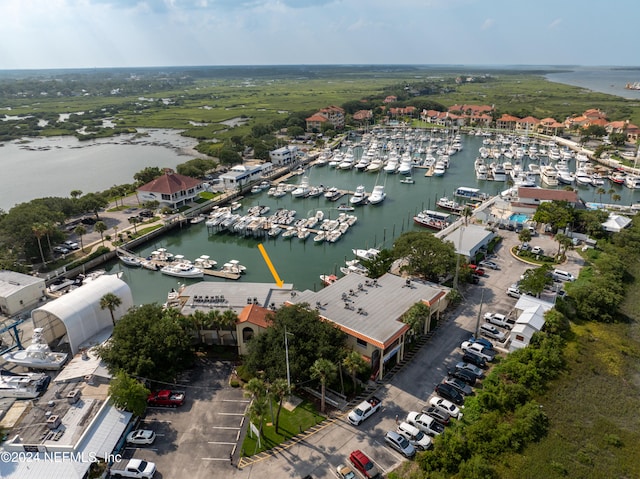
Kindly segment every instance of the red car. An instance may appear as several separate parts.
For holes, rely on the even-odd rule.
[[[356,450],[351,453],[349,458],[352,464],[363,474],[365,478],[370,479],[376,478],[380,476],[380,474],[377,468],[371,459],[368,458],[361,450]]]
[[[472,271],[473,274],[480,276],[484,276],[485,274],[485,270],[481,268],[474,264],[469,264],[468,266]]]

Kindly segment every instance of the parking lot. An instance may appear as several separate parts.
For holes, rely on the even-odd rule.
[[[157,407],[149,408],[144,419],[139,424],[139,429],[150,429],[156,432],[156,440],[152,446],[128,447],[125,451],[125,458],[135,457],[156,463],[158,472],[156,477],[168,479],[179,477],[187,477],[194,479],[217,477],[227,477],[230,471],[236,470],[230,465],[230,454],[236,449],[239,439],[249,401],[240,388],[230,388],[227,383],[232,367],[229,363],[209,361],[204,360],[181,385],[172,388],[186,391],[185,405],[177,408],[169,408]]]

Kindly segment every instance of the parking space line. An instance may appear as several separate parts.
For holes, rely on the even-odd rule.
[[[241,428],[236,427],[232,427],[218,426],[210,426],[214,429],[221,429],[234,430],[238,430]]]
[[[252,401],[248,400],[231,400],[223,399],[222,402],[227,402],[244,403],[249,403]]]
[[[243,416],[246,414],[242,413],[224,413],[220,412],[216,414],[222,415],[233,416]]]
[[[206,458],[201,458],[202,460],[209,461],[225,461],[229,462],[229,457],[223,458],[216,458],[204,457]]]
[[[233,445],[237,443],[233,442],[224,442],[208,441],[208,444],[228,445]]]

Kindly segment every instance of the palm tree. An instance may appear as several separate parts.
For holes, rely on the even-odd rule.
[[[99,232],[101,237],[101,240],[104,247],[104,238],[103,233],[108,229],[106,224],[102,221],[97,221],[94,226],[94,230]]]
[[[276,415],[275,425],[276,429],[275,430],[277,435],[279,431],[279,417],[281,410],[284,398],[288,396],[290,392],[286,379],[278,378],[270,385],[270,394],[278,400],[278,407]]]
[[[562,233],[557,233],[554,238],[558,243],[558,251],[556,256],[559,258],[561,254],[561,250],[562,246],[566,243],[566,240],[573,241],[569,237]]]
[[[139,218],[137,217],[130,217],[128,220],[130,224],[132,224],[134,227],[134,232],[137,236],[137,225],[139,221]]]
[[[37,224],[32,225],[31,229],[36,238],[38,242],[39,250],[41,255],[42,263],[45,264],[45,260],[42,247],[41,240],[45,233],[45,229],[43,225],[39,223],[35,223]]]
[[[45,236],[46,235],[48,247],[49,247],[49,252],[51,253],[52,252],[52,248],[50,239],[50,235],[55,232],[56,229],[52,223],[48,222],[43,222],[42,225]]]
[[[616,203],[620,201],[621,199],[621,195],[617,194],[613,194],[615,195],[612,195],[612,200]]]
[[[222,312],[222,315],[220,319],[220,323],[223,328],[230,328],[232,338],[235,342],[235,337],[233,333],[235,329],[235,326],[238,320],[238,315],[234,310],[230,309],[226,309],[226,310]]]
[[[609,188],[609,190],[607,192],[608,196],[609,194],[610,200],[612,200],[612,198],[615,193],[615,189],[611,188]]]
[[[246,395],[247,395],[253,399],[264,397],[266,394],[266,385],[262,379],[254,377],[255,378],[250,379],[244,387]]]
[[[462,212],[462,216],[464,217],[464,223],[466,227],[468,223],[468,219],[473,213],[472,209],[468,206],[465,206]]]
[[[367,367],[367,363],[359,352],[351,350],[343,360],[342,364],[346,369],[351,376],[354,386],[354,393],[357,389],[356,375],[364,371]]]
[[[191,325],[195,327],[199,342],[202,343],[204,342],[202,337],[203,331],[209,322],[208,317],[204,312],[200,310],[196,310],[190,317],[190,321]]]
[[[222,314],[220,310],[216,309],[211,309],[207,314],[207,318],[208,324],[216,328],[217,336],[219,344],[222,345],[221,320]]]
[[[606,193],[606,190],[602,187],[598,187],[595,192],[599,195],[599,202],[602,203],[602,195]],[[612,189],[611,191],[613,191]]]
[[[112,322],[115,327],[116,323],[114,313],[115,309],[116,309],[122,304],[122,300],[118,296],[113,293],[108,293],[100,298],[99,306],[100,305],[101,310],[108,309],[111,315]]]
[[[337,371],[337,366],[328,359],[320,358],[313,363],[310,371],[313,379],[319,379],[321,383],[321,412],[325,414],[325,403],[326,383],[331,381],[335,378]]]
[[[80,190],[76,189],[70,192],[70,196],[75,200],[83,194],[84,193]]]
[[[258,430],[258,436],[261,438],[264,421],[264,417],[266,416],[268,409],[268,402],[266,397],[260,397],[258,398],[254,398],[249,408],[249,413],[251,420],[259,423]],[[257,450],[257,443],[256,445],[256,452]]]
[[[84,251],[83,239],[83,235],[87,232],[86,228],[81,224],[74,229],[74,233],[79,237],[81,245],[81,250]]]

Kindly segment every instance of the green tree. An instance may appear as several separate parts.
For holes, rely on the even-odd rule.
[[[34,236],[36,237],[41,258],[43,266],[46,262],[44,257],[44,253],[42,248],[41,239],[45,234],[45,227],[41,224],[34,224],[32,227],[32,231]]]
[[[100,299],[99,305],[102,310],[108,309],[110,313],[113,325],[115,326],[116,322],[114,312],[122,303],[122,299],[113,293],[108,293],[103,296]]]
[[[84,251],[83,237],[87,232],[86,227],[85,229],[84,225],[80,224],[74,228],[74,233],[79,237],[81,246],[81,250]]]
[[[147,401],[150,391],[139,381],[131,377],[124,371],[118,371],[110,382],[109,389],[110,400],[116,407],[130,412],[139,417],[143,416],[147,407]]]
[[[139,217],[135,216],[128,218],[129,223],[133,225],[134,227],[134,232],[137,236],[137,225],[140,221]]]
[[[147,167],[142,170],[134,174],[133,179],[140,185],[148,183],[159,177],[163,174],[162,170],[158,167]]]
[[[132,308],[116,323],[111,339],[107,344],[99,348],[99,354],[111,372],[122,369],[132,376],[160,381],[174,381],[179,372],[192,365],[193,359],[193,352],[191,348],[191,336],[185,325],[184,317],[173,309],[164,309],[159,304],[146,304],[141,306]]]
[[[284,399],[290,394],[290,391],[286,379],[280,378],[276,378],[270,385],[269,389],[271,394],[278,402],[278,407],[276,415],[275,424],[275,431],[277,435],[279,432],[279,419]]]
[[[411,307],[401,318],[402,322],[409,325],[413,334],[420,335],[424,333],[425,325],[430,316],[431,311],[428,305],[421,302],[418,302]]]
[[[330,382],[335,379],[337,372],[337,368],[336,364],[327,359],[319,358],[313,364],[310,371],[312,378],[320,380],[321,386],[321,412],[325,413],[326,407],[325,409],[326,386],[327,382]]]
[[[617,194],[613,194],[615,195],[612,195],[612,199],[614,202],[615,203],[619,203],[617,202],[621,201],[621,195]]]
[[[537,297],[541,294],[545,287],[552,284],[553,280],[550,274],[551,270],[551,266],[546,264],[537,268],[528,269],[524,272],[523,277],[520,281],[519,286],[520,290]]]
[[[573,239],[562,233],[557,233],[554,238],[558,245],[557,257],[560,258],[564,255],[569,247],[573,244],[571,240]]]
[[[521,243],[523,243],[531,241],[531,236],[532,238],[531,232],[528,228],[524,228],[519,232],[518,237]]]
[[[245,365],[250,373],[256,374],[260,371],[264,371],[264,377],[270,381],[286,376],[285,329],[287,334],[291,383],[308,381],[310,377],[310,369],[317,358],[324,357],[335,363],[341,361],[346,335],[331,323],[321,319],[318,311],[309,308],[309,304],[298,304],[280,308],[267,317],[271,325],[265,332],[254,337],[248,344],[248,352],[245,358]]]
[[[430,281],[437,282],[442,278],[455,269],[456,263],[456,255],[453,243],[449,242],[444,242],[428,232],[415,232],[411,231],[403,234],[398,238],[393,247],[393,255],[397,258],[401,258],[406,262],[401,267],[401,271],[423,278]]]
[[[539,205],[533,218],[537,223],[545,223],[550,225],[554,233],[558,231],[558,229],[564,228],[571,223],[573,219],[572,210],[567,201],[555,201],[545,202]]]
[[[356,351],[351,350],[345,357],[342,362],[342,364],[350,375],[354,386],[354,392],[358,391],[357,390],[357,382],[356,378],[357,374],[364,372],[368,368],[368,364],[361,354]]]
[[[606,190],[602,187],[598,187],[595,192],[598,194],[599,198],[599,202],[602,203],[602,195],[606,193]]]
[[[76,189],[70,192],[70,196],[75,200],[76,200],[84,193],[80,190]]]
[[[376,257],[366,260],[362,260],[361,263],[369,272],[368,276],[371,278],[379,278],[388,272],[395,260],[395,258],[391,250],[386,249],[382,249]]]
[[[99,211],[107,206],[108,206],[109,202],[104,196],[93,193],[89,193],[78,199],[79,203],[82,210],[86,212],[92,212],[99,221]]]
[[[100,233],[102,244],[104,247],[104,238],[103,234],[108,228],[106,224],[102,221],[97,221],[94,226],[94,230]]]

